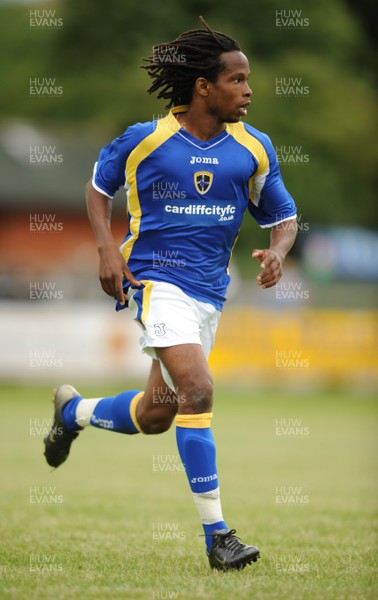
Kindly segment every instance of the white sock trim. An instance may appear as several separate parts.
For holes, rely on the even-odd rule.
[[[202,524],[213,524],[223,520],[220,496],[220,490],[218,486],[216,489],[203,493],[193,493],[193,498]]]
[[[90,424],[90,420],[93,414],[95,408],[97,404],[102,398],[91,398],[89,399],[82,399],[78,404],[76,408],[76,417],[75,419],[77,424],[81,427],[85,427]]]

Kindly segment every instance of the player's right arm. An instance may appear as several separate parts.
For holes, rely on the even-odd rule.
[[[87,183],[86,190],[86,199],[88,215],[91,226],[95,236],[100,259],[99,270],[99,277],[102,288],[107,294],[117,299],[121,305],[124,305],[127,298],[123,290],[123,281],[125,277],[132,285],[139,286],[140,284],[133,276],[128,267],[115,241],[111,231],[111,223],[112,201],[109,197],[94,188],[91,180]]]

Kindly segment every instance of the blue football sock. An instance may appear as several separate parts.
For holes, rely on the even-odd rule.
[[[68,430],[72,430],[72,431],[80,429],[77,423],[76,418],[76,409],[79,403],[83,398],[80,396],[72,399],[64,406],[62,415],[64,423]]]
[[[139,390],[129,390],[120,393],[116,396],[97,399],[89,399],[75,398],[66,404],[63,410],[63,419],[67,428],[71,430],[80,429],[80,425],[84,426],[89,424],[96,427],[126,434],[134,434],[139,433],[141,429],[137,422],[135,413],[137,403],[141,398],[143,393]],[[80,411],[80,417],[77,416]]]
[[[219,485],[216,464],[216,451],[214,439],[210,427],[212,413],[206,413],[198,415],[178,415],[176,419],[176,436],[179,453],[185,468],[194,499],[203,527],[205,534],[209,534],[216,530],[229,528],[223,519],[220,501]],[[207,550],[210,551],[212,543],[211,535],[205,535]]]

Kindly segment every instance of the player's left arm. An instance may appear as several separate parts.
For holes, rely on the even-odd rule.
[[[295,202],[285,187],[281,174],[276,154],[269,137],[263,134],[261,138],[262,147],[259,157],[259,164],[252,181],[250,202],[248,207],[251,214],[263,228],[271,228],[270,244],[268,249],[255,249],[252,254],[252,258],[259,260],[262,270],[256,279],[258,284],[264,288],[272,287],[278,282],[282,275],[282,265],[287,254],[294,244],[297,232],[296,209]]]
[[[262,271],[256,278],[257,283],[263,288],[268,288],[273,286],[278,282],[282,275],[282,265],[287,254],[293,246],[297,233],[297,223],[295,218],[283,222],[271,228],[270,245],[268,249],[255,249],[252,254],[252,258],[259,260]]]

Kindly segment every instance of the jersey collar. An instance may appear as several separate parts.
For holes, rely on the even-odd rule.
[[[176,132],[180,130],[181,126],[175,116],[176,114],[181,113],[187,112],[187,111],[189,107],[188,105],[182,105],[174,107],[170,110],[166,118],[167,119],[167,123],[172,130]]]

